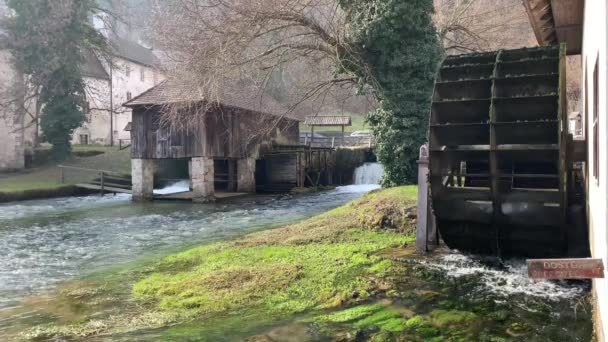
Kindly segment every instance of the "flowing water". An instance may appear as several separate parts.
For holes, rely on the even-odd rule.
[[[186,180],[184,180],[172,184],[162,189],[158,189],[154,190],[154,194],[163,195],[173,194],[177,193],[186,192],[190,191],[190,181]]]
[[[37,294],[50,288],[60,282],[78,277],[102,268],[128,262],[140,257],[161,254],[195,244],[226,239],[264,228],[288,223],[326,211],[359,197],[377,186],[371,185],[339,187],[333,191],[303,196],[263,196],[242,198],[216,204],[202,205],[183,202],[157,202],[145,204],[131,203],[129,195],[71,198],[32,201],[0,205],[0,310],[16,306],[23,297]],[[176,184],[160,191],[166,193],[183,191],[185,184]]]
[[[354,180],[355,184],[380,184],[384,173],[384,169],[382,165],[378,163],[366,163],[356,169],[354,175]]]
[[[340,187],[333,191],[301,196],[261,196],[240,198],[221,203],[204,205],[181,202],[132,203],[128,195],[55,199],[4,204],[0,206],[0,315],[0,336],[22,317],[14,317],[9,313],[21,310],[22,300],[46,293],[61,283],[118,265],[126,264],[141,258],[158,257],[198,244],[233,238],[250,232],[299,220],[334,208],[377,188],[382,176],[382,165],[369,162],[355,171],[356,185]],[[409,258],[396,290],[400,294],[392,305],[403,312],[426,314],[436,308],[480,311],[487,309],[490,315],[500,315],[484,328],[489,334],[504,335],[505,331],[517,338],[519,328],[533,329],[533,340],[588,341],[591,335],[590,313],[585,299],[590,288],[588,282],[533,282],[527,278],[525,262],[521,260],[497,262],[448,251],[431,257]],[[302,328],[301,323],[293,326],[288,323],[288,327],[278,327],[279,334],[291,341],[317,340],[308,335],[311,327]],[[189,182],[180,182],[154,192],[161,194],[188,191]],[[126,336],[123,340],[156,340],[156,331]],[[35,315],[25,312],[26,320]]]

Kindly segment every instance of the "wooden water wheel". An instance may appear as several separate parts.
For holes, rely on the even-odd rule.
[[[444,241],[449,247],[474,253],[527,256],[563,256],[567,247],[568,176],[567,145],[568,138],[565,84],[565,46],[552,46],[536,48],[500,51],[447,57],[441,68],[435,86],[430,122],[429,140],[431,197],[438,228]]]

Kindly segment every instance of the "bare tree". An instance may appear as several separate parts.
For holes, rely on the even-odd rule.
[[[467,53],[494,50],[502,48],[514,48],[535,45],[534,37],[522,4],[520,0],[434,0],[436,11],[434,18],[444,48],[448,54]]]
[[[346,39],[346,25],[344,16],[337,2],[333,0],[172,0],[156,2],[153,30],[155,42],[167,55],[165,62],[169,79],[178,80],[204,93],[211,103],[220,99],[220,90],[236,82],[245,82],[256,87],[262,93],[268,90],[273,79],[279,70],[301,70],[298,75],[297,92],[286,94],[289,111],[306,102],[322,102],[330,93],[329,89],[336,87],[352,87],[358,80],[353,75],[332,73],[344,60],[346,56],[351,56]],[[176,117],[185,111],[167,111],[169,122],[183,122],[183,118]],[[191,116],[188,120],[197,119]]]

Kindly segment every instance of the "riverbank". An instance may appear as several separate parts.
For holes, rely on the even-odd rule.
[[[18,190],[7,192],[0,192],[0,203],[5,203],[23,201],[42,199],[70,197],[90,195],[99,192],[81,188],[71,185],[53,187],[27,190]]]
[[[74,184],[88,181],[97,176],[95,173],[71,170],[65,171],[63,184],[59,180],[59,169],[57,163],[47,162],[34,168],[12,173],[0,173],[0,203],[38,199],[85,195],[92,192],[75,188]],[[92,147],[79,147],[74,150],[80,155],[61,163],[64,165],[92,169],[100,169],[125,174],[130,174],[130,149],[120,150],[116,148]],[[88,157],[87,153],[94,153]]]
[[[30,299],[21,309],[28,313],[34,308],[44,311],[44,320],[39,317],[15,328],[21,337],[42,340],[61,337],[84,340],[230,341],[234,340],[265,341],[369,340],[378,341],[472,341],[551,340],[588,341],[591,336],[590,310],[585,296],[586,286],[577,284],[532,283],[519,274],[519,264],[507,265],[498,270],[461,255],[445,254],[422,258],[413,255],[413,243],[415,187],[402,187],[373,192],[354,202],[298,223],[250,234],[235,240],[208,244],[166,257],[157,262],[142,261],[136,265],[109,270],[86,279],[65,284],[50,295]]]

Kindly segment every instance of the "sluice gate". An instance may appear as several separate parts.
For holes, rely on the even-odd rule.
[[[571,245],[585,238],[585,225],[572,223],[580,220],[583,210],[578,210],[584,197],[580,195],[584,187],[574,178],[572,137],[568,132],[566,94],[565,46],[553,46],[537,48],[500,51],[447,57],[440,69],[434,91],[430,121],[429,156],[431,199],[441,237],[449,247],[474,253],[534,257],[565,256],[573,249]]]

